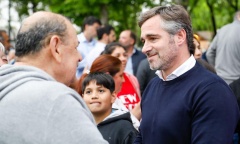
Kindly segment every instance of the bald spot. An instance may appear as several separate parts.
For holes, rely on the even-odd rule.
[[[32,28],[33,27],[40,21],[47,20],[47,21],[53,19],[63,20],[66,23],[68,20],[64,17],[61,15],[55,13],[43,11],[38,11],[40,12],[37,12],[33,14],[24,20],[21,27],[19,31],[20,33],[25,32]]]

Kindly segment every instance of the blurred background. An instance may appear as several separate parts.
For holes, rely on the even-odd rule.
[[[14,47],[15,37],[20,26],[22,19],[34,12],[42,10],[55,12],[66,16],[73,22],[76,29],[79,34],[81,31],[81,26],[83,18],[90,15],[93,15],[99,18],[103,24],[110,24],[114,26],[116,31],[117,35],[124,29],[130,29],[134,31],[139,37],[140,34],[140,30],[137,24],[137,18],[140,13],[145,11],[152,7],[159,5],[167,5],[172,3],[179,4],[183,5],[188,11],[190,15],[192,20],[192,24],[194,32],[199,35],[201,42],[201,47],[203,51],[207,48],[210,42],[216,33],[218,28],[224,25],[233,21],[233,15],[238,9],[240,4],[238,0],[0,0],[0,30],[6,30],[10,38],[10,42]],[[141,43],[139,42],[136,44],[141,48]]]

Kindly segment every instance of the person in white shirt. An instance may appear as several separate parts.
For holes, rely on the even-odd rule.
[[[91,66],[93,61],[99,56],[104,49],[106,45],[107,44],[108,44],[115,41],[116,40],[116,36],[115,32],[114,27],[113,27],[110,25],[104,25],[104,26],[99,28],[98,30],[97,28],[97,32],[98,40],[93,50],[90,51],[89,54],[82,60],[86,62],[85,70],[89,70]]]
[[[83,60],[89,52],[93,49],[97,42],[98,41],[94,38],[97,36],[97,30],[101,25],[101,21],[97,18],[93,16],[88,16],[90,17],[86,17],[83,21],[82,30],[83,32],[78,35],[78,40],[80,43],[77,49],[79,49],[78,50],[82,57]],[[80,61],[78,65],[77,74],[76,72],[77,77],[81,75],[84,69],[85,65],[86,65],[84,61]]]

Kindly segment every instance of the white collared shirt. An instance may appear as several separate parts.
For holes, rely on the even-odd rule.
[[[85,58],[89,52],[93,49],[94,49],[94,47],[97,42],[97,40],[96,39],[92,39],[89,43],[84,35],[83,31],[81,34],[77,35],[78,39],[78,40],[80,43],[77,48],[77,49],[81,55],[82,59],[82,61],[78,63],[78,66],[76,74],[77,78],[79,78],[81,76],[84,69],[86,65],[86,60]]]
[[[98,41],[94,47],[88,54],[85,58],[86,60],[86,65],[89,70],[94,60],[99,56],[100,56],[101,52],[103,52],[105,48],[106,44],[99,41]]]
[[[86,37],[85,37],[83,32],[81,33],[78,35],[77,34],[78,40],[80,43],[77,48],[80,53],[82,57],[82,59],[84,59],[88,53],[92,50],[97,42],[97,40],[95,39],[90,40],[92,41],[87,41]]]
[[[166,80],[163,79],[162,72],[161,70],[157,70],[156,73],[157,76],[158,74],[158,77],[164,81],[169,81],[174,79],[180,76],[186,72],[188,71],[195,66],[196,62],[196,61],[193,55],[191,55],[186,61],[175,70],[170,74],[166,77]]]
[[[129,57],[128,58],[127,63],[125,68],[125,72],[130,73],[128,74],[133,74],[133,67],[132,60],[132,56],[131,56]],[[136,52],[136,50],[134,47],[132,55]]]

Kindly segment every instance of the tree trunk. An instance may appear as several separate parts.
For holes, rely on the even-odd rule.
[[[101,14],[100,18],[101,16],[101,21],[103,25],[107,24],[108,22],[108,12],[107,5],[105,4],[101,6]]]
[[[206,2],[210,10],[211,19],[213,28],[213,38],[215,36],[217,32],[216,23],[215,19],[214,12],[213,4],[211,3],[207,0],[206,1]]]

